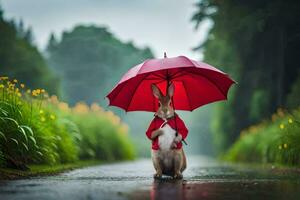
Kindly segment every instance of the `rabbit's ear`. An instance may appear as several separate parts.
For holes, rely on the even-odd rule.
[[[156,98],[160,98],[159,99],[163,96],[159,88],[154,84],[151,85],[151,86],[153,94]]]
[[[170,98],[174,95],[174,85],[172,82],[170,86],[169,84],[168,90],[168,94]]]

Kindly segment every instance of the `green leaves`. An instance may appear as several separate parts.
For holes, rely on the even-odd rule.
[[[25,125],[22,125],[20,126],[26,133],[27,134],[31,136],[33,136],[33,132],[31,128],[30,127]]]
[[[15,143],[17,145],[19,145],[19,143],[17,139],[13,138],[8,138]]]
[[[28,138],[24,129],[20,126],[19,125],[19,129],[20,131],[18,132],[22,133],[22,134],[24,137],[26,141],[27,142],[28,142]]]
[[[0,137],[2,137],[7,143],[7,139],[5,135],[1,130],[0,133]]]
[[[0,116],[6,116],[4,117],[8,116],[8,112],[5,110],[1,108],[0,109]]]
[[[88,123],[85,118],[79,114],[74,114],[79,116],[81,120],[73,120],[69,114],[62,111],[51,105],[46,105],[41,109],[41,102],[37,99],[32,99],[28,101],[20,98],[22,106],[18,106],[13,98],[7,98],[0,102],[0,152],[3,156],[0,159],[0,166],[4,163],[13,163],[17,162],[21,169],[21,167],[30,163],[35,163],[52,164],[73,162],[79,159],[79,148],[83,140],[83,135],[78,126],[84,124]],[[112,115],[106,116],[101,112],[94,114],[95,111],[87,114],[92,121],[91,128],[97,131],[92,133],[87,132],[92,138],[91,147],[87,146],[86,150],[89,155],[99,159],[105,159],[109,160],[131,158],[133,156],[126,156],[131,154],[129,145],[118,134],[120,127],[112,122]],[[2,96],[0,89],[0,97]],[[99,138],[97,135],[99,132]]]
[[[25,125],[20,125],[21,121],[27,121],[23,119],[24,117],[21,109],[17,105],[12,102],[11,103],[12,99],[6,99],[6,102],[2,101],[0,103],[0,149],[3,154],[7,159],[11,159],[16,160],[21,163],[26,161],[28,156],[34,158],[34,154],[39,155],[35,152],[38,148],[36,141],[34,137],[33,130],[29,126]],[[6,157],[5,155],[10,155]]]
[[[17,129],[19,128],[19,124],[18,123],[15,119],[8,117],[1,117],[1,119],[3,123],[3,125],[7,128],[12,130]]]
[[[27,145],[23,142],[22,143],[23,147],[28,151],[29,151],[29,149]]]
[[[35,138],[33,136],[29,136],[29,140],[30,140],[36,145],[37,144]]]
[[[300,119],[300,107],[291,113],[285,113],[280,110],[272,115],[272,120],[265,121],[259,124],[250,127],[242,132],[239,139],[232,146],[227,152],[224,157],[227,160],[241,162],[275,163],[298,166],[300,162],[299,153],[300,155],[300,124],[294,122]]]

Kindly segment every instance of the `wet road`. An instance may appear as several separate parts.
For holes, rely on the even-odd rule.
[[[188,167],[184,174],[184,180],[172,180],[167,178],[162,180],[154,181],[152,177],[153,171],[151,160],[140,160],[132,162],[126,162],[90,167],[76,170],[49,177],[35,177],[30,179],[9,181],[4,181],[0,182],[0,200],[19,199],[53,199],[57,200],[62,199],[141,199],[242,199],[300,199],[300,172],[292,171],[285,171],[273,169],[257,169],[221,164],[207,158],[206,157],[188,157]]]

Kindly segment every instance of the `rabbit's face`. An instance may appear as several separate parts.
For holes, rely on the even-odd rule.
[[[166,96],[165,97],[157,86],[153,84],[152,87],[153,95],[158,98],[159,102],[159,107],[156,113],[160,118],[166,119],[171,117],[174,116],[174,110],[171,104],[171,99],[174,93],[174,85],[172,84],[169,86],[168,91]]]

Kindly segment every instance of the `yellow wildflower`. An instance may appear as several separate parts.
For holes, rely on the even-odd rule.
[[[9,88],[14,88],[15,86],[15,84],[9,83]]]
[[[41,90],[40,89],[36,89],[36,93],[39,94],[41,93]]]
[[[33,90],[32,92],[32,96],[38,96],[37,90]]]
[[[284,124],[280,124],[279,128],[280,126],[280,129],[284,129],[285,128]]]
[[[293,121],[290,117],[288,121],[289,123],[293,123]]]
[[[20,84],[21,88],[24,88],[26,86],[22,83]]]
[[[289,147],[288,146],[285,142],[284,147],[285,148]]]
[[[55,116],[51,114],[50,117],[50,119],[55,120]]]
[[[39,113],[42,114],[45,112],[42,110],[40,110]]]
[[[0,87],[1,89],[5,87],[4,86],[3,84],[0,84]]]
[[[282,146],[280,145],[278,147],[280,151],[282,148]]]
[[[41,89],[41,93],[45,93],[45,90],[43,89]]]
[[[15,79],[14,78],[13,82],[16,83],[19,81]]]
[[[41,121],[44,122],[46,121],[46,118],[45,117],[41,117]]]
[[[21,97],[22,95],[19,91],[17,94],[18,97]]]
[[[25,92],[29,94],[31,93],[31,90],[29,89]]]

